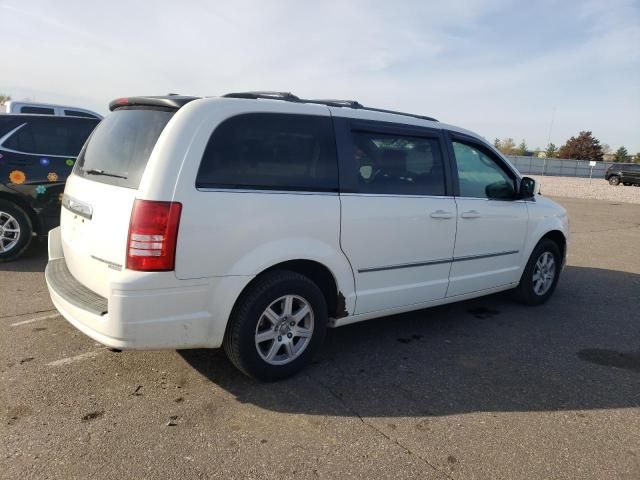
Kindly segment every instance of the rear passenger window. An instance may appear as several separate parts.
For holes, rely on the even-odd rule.
[[[53,118],[32,118],[25,118],[24,125],[7,139],[1,146],[23,153],[46,155],[54,155],[76,157],[80,151],[84,143],[98,122],[89,120],[57,117]]]
[[[359,170],[357,175],[358,183],[357,190],[361,193],[410,195],[429,195],[440,196],[445,195],[445,182],[442,153],[439,139],[389,134],[383,134],[357,131],[352,133],[354,148],[355,164]]]
[[[22,106],[20,112],[26,114],[35,114],[54,115],[54,111],[52,108],[36,107],[26,106]]]
[[[327,117],[288,114],[252,113],[233,117],[220,124],[213,133],[205,150],[196,180],[196,188],[263,189],[313,191],[338,191],[338,172],[336,152],[331,120]]]

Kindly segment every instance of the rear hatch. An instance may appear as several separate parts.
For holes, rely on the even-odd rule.
[[[79,156],[73,171],[66,184],[61,217],[61,239],[67,265],[72,275],[80,282],[103,297],[109,297],[109,277],[125,268],[128,232],[131,212],[142,176],[157,140],[174,113],[175,109],[139,106],[125,106],[114,111],[104,118],[92,134]]]

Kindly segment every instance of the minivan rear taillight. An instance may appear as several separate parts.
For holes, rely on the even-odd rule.
[[[177,202],[171,202],[140,200],[135,200],[131,217],[127,245],[127,253],[126,268],[133,270],[146,271],[169,271],[174,269],[177,237],[182,205]]]

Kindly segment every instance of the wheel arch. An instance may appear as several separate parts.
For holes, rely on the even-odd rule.
[[[560,230],[554,229],[556,230],[551,230],[545,233],[538,241],[536,245],[541,241],[546,238],[551,240],[558,245],[560,250],[563,261],[566,259],[567,239],[564,233]]]
[[[264,269],[245,285],[235,300],[231,312],[233,312],[239,301],[250,287],[251,288],[265,273],[276,270],[283,270],[292,271],[305,276],[311,280],[320,288],[326,301],[330,318],[341,318],[349,314],[346,302],[345,296],[341,290],[336,276],[329,267],[319,261],[301,258],[303,259],[294,259],[278,262]]]
[[[29,203],[21,196],[17,194],[13,194],[0,189],[0,200],[4,200],[13,203],[22,209],[29,217],[34,232],[38,234],[42,233],[43,228],[41,220],[39,216]]]

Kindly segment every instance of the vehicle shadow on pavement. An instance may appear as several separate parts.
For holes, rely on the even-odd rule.
[[[275,411],[324,415],[373,417],[436,416],[471,412],[519,412],[623,408],[640,406],[640,323],[636,314],[640,309],[640,274],[584,267],[566,267],[555,295],[547,304],[539,307],[527,307],[516,303],[505,293],[456,304],[355,324],[329,331],[323,347],[315,361],[295,378],[275,383],[259,383],[245,377],[230,364],[220,350],[187,350],[178,353],[203,375],[244,402]]]
[[[19,259],[5,263],[0,263],[0,271],[15,272],[44,272],[48,259],[47,243],[45,239],[36,238]]]

